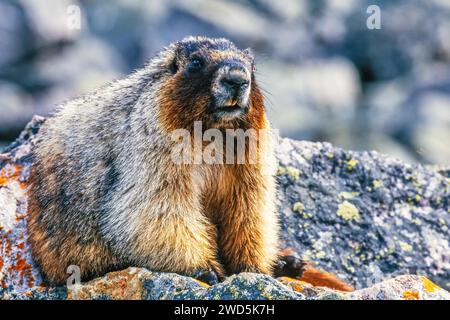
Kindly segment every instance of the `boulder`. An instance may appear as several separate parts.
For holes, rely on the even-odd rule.
[[[444,288],[450,287],[450,253],[448,240],[450,181],[444,174],[449,171],[444,168],[435,169],[409,164],[372,152],[351,152],[334,147],[330,144],[280,139],[278,154],[280,165],[278,172],[280,217],[282,229],[282,247],[292,247],[304,258],[328,271],[334,272],[357,287],[355,292],[344,292],[314,286],[299,280],[283,277],[276,279],[263,274],[243,273],[228,277],[224,282],[211,286],[189,277],[171,273],[152,272],[143,268],[131,267],[122,271],[112,272],[89,282],[58,287],[48,287],[43,282],[38,267],[34,264],[27,240],[26,218],[27,214],[27,181],[32,160],[31,152],[40,126],[46,119],[35,116],[16,141],[0,152],[0,299],[253,299],[431,299],[450,299],[450,294]]]
[[[440,171],[420,165],[411,165],[396,159],[373,152],[353,152],[334,147],[330,144],[282,139],[279,145],[279,167],[280,211],[283,231],[281,235],[285,246],[292,247],[302,254],[304,259],[311,260],[327,271],[334,272],[360,289],[401,274],[418,274],[426,276],[446,288],[450,288],[450,248],[449,244],[450,208],[450,180]]]

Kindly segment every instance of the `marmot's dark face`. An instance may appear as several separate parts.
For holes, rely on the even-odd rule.
[[[202,121],[205,125],[205,130],[209,127],[258,127],[264,114],[263,99],[254,77],[254,58],[250,51],[237,49],[234,44],[225,39],[194,38],[190,37],[176,44],[175,55],[168,68],[169,78],[164,91],[165,102],[171,102],[162,106],[165,120],[171,123],[170,127],[173,129],[190,127],[194,121]]]

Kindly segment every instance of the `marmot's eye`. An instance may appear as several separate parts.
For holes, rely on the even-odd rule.
[[[193,71],[195,71],[201,69],[203,66],[203,62],[202,60],[198,58],[194,58],[189,64],[189,69]]]

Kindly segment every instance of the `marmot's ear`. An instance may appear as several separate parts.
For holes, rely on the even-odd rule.
[[[175,75],[178,70],[178,64],[176,56],[175,58],[173,58],[171,63],[170,63],[168,68],[170,73]]]
[[[180,51],[178,47],[174,50],[173,56],[172,54],[171,60],[168,67],[170,73],[172,74],[176,74],[179,68],[179,61]]]

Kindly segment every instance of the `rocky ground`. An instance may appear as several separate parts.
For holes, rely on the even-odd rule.
[[[192,278],[174,274],[153,272],[139,268],[128,268],[77,286],[48,288],[42,282],[39,271],[33,263],[27,242],[26,223],[26,185],[31,162],[30,154],[35,136],[44,119],[35,116],[16,141],[0,153],[0,297],[4,299],[450,299],[450,294],[444,288],[450,288],[449,212],[450,184],[445,168],[431,169],[416,165],[409,165],[377,153],[345,151],[326,143],[301,142],[281,138],[279,148],[279,207],[281,219],[283,247],[292,247],[304,257],[325,270],[334,272],[358,289],[349,293],[316,287],[302,281],[288,278],[273,278],[265,275],[246,273],[235,275],[216,285],[209,286]]]

